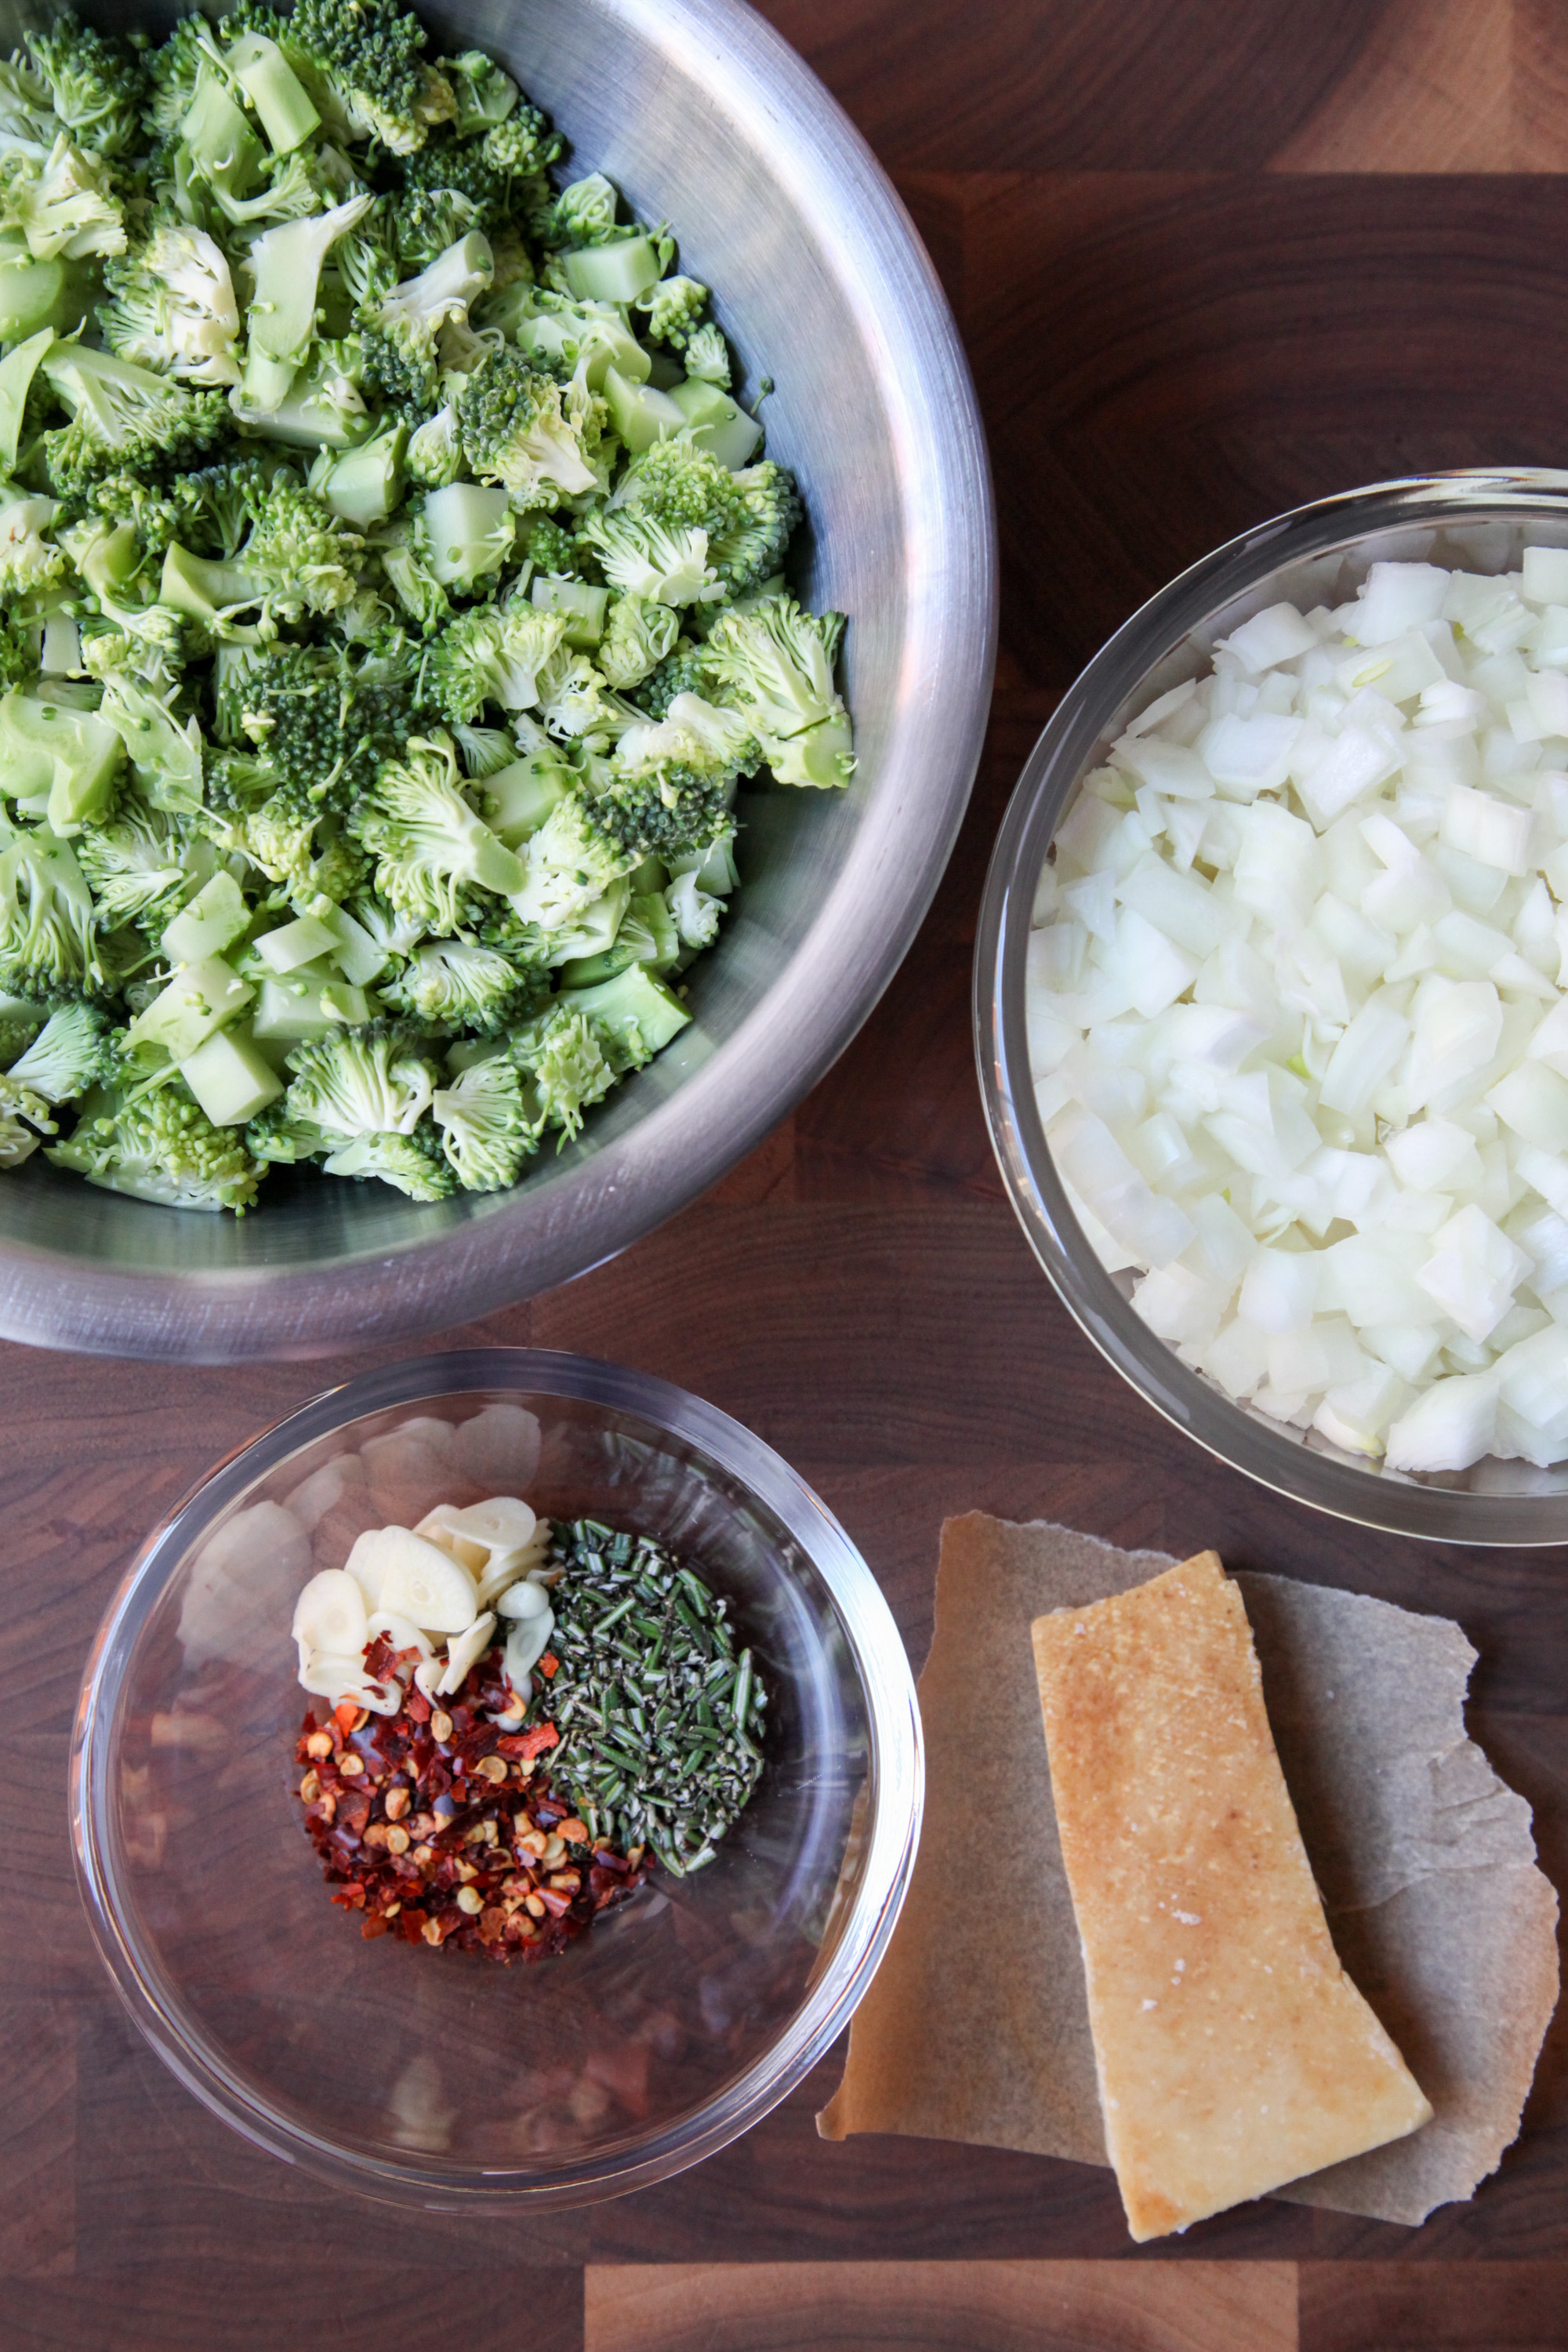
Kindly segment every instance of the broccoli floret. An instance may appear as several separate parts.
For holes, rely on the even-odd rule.
[[[522,1164],[537,1150],[542,1118],[526,1097],[521,1074],[511,1059],[504,1054],[490,1056],[464,1071],[450,1087],[437,1090],[433,1099],[433,1118],[441,1133],[442,1149],[462,1188],[475,1192],[507,1190],[517,1181]]]
[[[213,1126],[176,1076],[114,1100],[110,1109],[80,1121],[71,1137],[46,1153],[54,1163],[84,1175],[89,1182],[166,1206],[242,1213],[253,1202],[265,1169],[249,1156],[236,1131]]]
[[[828,787],[847,783],[855,766],[849,717],[832,680],[835,657],[845,623],[842,614],[812,614],[785,593],[722,614],[713,626],[706,646],[706,667],[751,728],[778,782]]]
[[[146,111],[150,129],[160,142],[176,137],[190,110],[199,76],[207,59],[212,30],[207,19],[195,9],[178,19],[170,36],[146,58],[150,92]]]
[[[500,608],[485,604],[459,614],[428,646],[422,676],[422,690],[447,720],[467,723],[474,721],[488,702],[510,710],[528,709],[539,700],[539,673],[561,644],[566,626],[565,616],[528,606]]]
[[[166,488],[184,520],[177,536],[196,551],[232,559],[264,510],[276,472],[274,466],[253,457],[204,467],[177,478]]]
[[[19,829],[0,855],[0,984],[11,994],[50,1003],[104,993],[106,981],[99,957],[91,895],[70,845],[43,826]]]
[[[645,681],[674,651],[679,638],[679,614],[670,605],[624,593],[612,601],[605,633],[596,652],[597,665],[611,688],[623,691]]]
[[[507,894],[518,919],[547,934],[564,929],[640,860],[642,849],[620,845],[598,821],[598,803],[589,803],[581,793],[565,794],[523,846],[527,875],[520,890]]]
[[[67,427],[46,435],[46,462],[51,481],[63,497],[84,494],[104,473],[157,474],[203,455],[227,437],[232,423],[226,396],[216,388],[190,394],[164,376],[109,353],[74,343],[57,343],[43,357],[40,369],[72,415]]]
[[[726,828],[733,779],[755,767],[760,754],[748,720],[741,712],[717,708],[691,694],[675,697],[663,720],[626,730],[604,777],[604,788],[589,804],[590,821],[624,849],[668,856],[706,846]]]
[[[618,224],[619,196],[614,185],[603,174],[594,173],[570,184],[561,192],[553,205],[546,242],[555,247],[584,247],[615,240],[621,233]]]
[[[290,645],[275,647],[268,656],[249,664],[236,682],[239,723],[277,778],[278,788],[303,812],[326,808],[345,812],[373,785],[383,763],[405,751],[412,726],[412,705],[404,683],[383,681],[356,670],[343,651]]]
[[[448,1196],[458,1188],[456,1176],[441,1153],[436,1129],[426,1121],[407,1136],[394,1133],[356,1137],[338,1149],[322,1164],[326,1173],[363,1180],[377,1178],[418,1202],[433,1202]]]
[[[509,898],[523,887],[521,862],[479,817],[463,795],[456,752],[448,738],[410,739],[405,758],[384,765],[376,783],[349,819],[355,838],[376,858],[375,887],[379,894],[430,931],[448,936],[461,927],[476,888]]]
[[[657,524],[690,552],[690,578],[707,582],[695,594],[665,592],[662,602],[711,601],[725,593],[738,598],[777,571],[802,510],[793,476],[769,460],[733,475],[709,454],[685,442],[658,443],[631,463],[608,512],[587,526],[589,533],[604,549],[606,575],[647,596],[659,593],[635,577],[640,566],[651,572],[662,559],[663,540],[656,545],[648,536],[648,526]]]
[[[584,654],[574,654],[563,644],[544,665],[539,675],[539,707],[547,730],[560,741],[580,739],[586,748],[601,752],[637,722],[638,713],[611,691],[599,670]]]
[[[0,63],[0,144],[25,144],[47,151],[60,129],[47,88],[16,57]]]
[[[79,22],[73,11],[66,10],[57,17],[51,31],[28,33],[26,42],[34,70],[47,84],[55,114],[80,144],[106,157],[121,156],[142,145],[141,110],[148,93],[148,76],[139,53],[128,44],[107,38]]]
[[[395,286],[373,304],[362,305],[364,383],[398,405],[426,414],[436,407],[439,331],[450,321],[465,321],[469,303],[490,283],[491,251],[483,235],[472,231],[442,253],[415,278]]]
[[[58,1133],[58,1124],[49,1115],[49,1105],[34,1091],[0,1075],[0,1169],[8,1170],[23,1164],[37,1150],[43,1137]]]
[[[618,1074],[605,1054],[599,1034],[584,1014],[558,1006],[513,1039],[512,1053],[520,1066],[529,1073],[540,1103],[542,1123],[563,1129],[563,1142],[574,1139],[582,1129],[584,1111],[608,1093]]]
[[[138,784],[153,805],[175,814],[192,814],[202,805],[204,742],[200,728],[194,716],[181,724],[171,707],[172,698],[123,674],[107,682],[99,709],[99,717],[114,727],[121,735],[136,772]]]
[[[647,317],[647,339],[683,352],[710,299],[710,289],[687,276],[676,275],[662,278],[634,306]]]
[[[727,391],[731,384],[731,367],[729,351],[721,329],[710,321],[690,330],[684,347],[683,361],[689,379],[709,383]]]
[[[442,58],[437,62],[454,94],[455,105],[452,130],[461,140],[484,132],[508,118],[519,99],[518,86],[506,72],[482,51],[469,49],[456,58]]]
[[[481,152],[486,165],[500,177],[512,183],[522,181],[540,184],[542,192],[548,194],[544,174],[563,156],[566,142],[560,133],[553,131],[541,110],[525,100],[515,107],[505,121],[490,130],[482,140]]]
[[[182,863],[183,845],[170,818],[128,794],[111,822],[84,830],[75,845],[78,860],[96,903],[99,921],[107,930],[135,922],[151,940],[161,940],[163,929],[190,891],[194,880]]]
[[[445,487],[455,481],[462,469],[463,456],[454,407],[448,403],[422,423],[410,436],[405,454],[405,471],[412,481],[428,488]]]
[[[410,152],[423,143],[432,121],[449,117],[457,110],[450,86],[423,63],[426,34],[415,17],[389,0],[298,0],[283,28],[286,54],[296,51],[314,67],[355,136],[378,139],[393,153]]]
[[[381,992],[395,1008],[435,1028],[491,1035],[505,1028],[534,985],[532,974],[518,971],[506,956],[489,946],[443,939],[416,950],[398,973],[377,982]]]
[[[624,507],[589,517],[583,532],[595,548],[606,579],[623,592],[677,608],[717,601],[724,595],[724,587],[708,560],[709,536],[704,529],[667,523],[647,511]]]
[[[488,207],[459,187],[445,184],[412,187],[394,205],[393,220],[398,259],[405,269],[417,273],[430,267],[439,257],[472,231],[485,227]]]
[[[315,1126],[334,1145],[360,1136],[411,1133],[428,1108],[440,1073],[419,1051],[418,1041],[399,1024],[378,1024],[300,1045],[287,1057],[292,1077],[283,1100],[288,1118]]]
[[[532,370],[522,354],[510,346],[491,352],[464,381],[456,397],[458,425],[468,464],[479,479],[501,483],[520,509],[556,507],[565,498],[590,492],[601,487],[588,453],[597,443],[592,400]]]
[[[34,259],[69,259],[124,253],[127,242],[121,208],[110,185],[107,165],[76,147],[62,131],[45,157],[16,147],[0,155],[0,231],[19,232]]]
[[[231,625],[235,615],[255,608],[266,633],[282,621],[298,622],[305,614],[328,614],[344,608],[358,593],[356,559],[364,539],[299,484],[275,479],[248,536],[232,561],[211,562],[196,558],[176,542],[164,553],[161,600],[216,630]]]
[[[386,581],[403,610],[426,638],[450,620],[452,609],[446,590],[431,571],[425,534],[415,520],[405,516],[374,534],[370,542]]]
[[[396,210],[393,197],[381,195],[357,223],[339,238],[332,258],[348,295],[362,317],[370,316],[396,285],[401,275],[396,232]]]
[[[269,1105],[248,1122],[245,1130],[246,1148],[256,1160],[271,1164],[295,1164],[316,1158],[331,1148],[329,1139],[313,1122],[291,1118],[282,1098]]]
[[[770,460],[764,460],[731,477],[743,509],[737,523],[713,539],[710,551],[716,570],[733,598],[740,600],[780,571],[789,541],[804,513],[794,475]]]
[[[10,604],[54,587],[69,569],[66,551],[44,535],[52,528],[59,511],[57,501],[48,498],[0,498],[0,593]]]
[[[104,272],[109,299],[99,307],[98,321],[107,343],[120,356],[205,385],[229,385],[239,382],[240,370],[235,349],[239,331],[239,317],[227,260],[210,235],[183,223],[156,224],[146,242],[134,254],[108,262]]]
[[[284,399],[308,355],[316,331],[321,270],[332,246],[364,217],[374,200],[365,193],[321,214],[288,220],[266,232],[251,246],[247,258],[256,289],[247,314],[248,352],[242,384],[242,398],[247,405],[268,409]]]
[[[58,1107],[80,1097],[107,1072],[108,1017],[95,1006],[84,1002],[68,1004],[52,1013],[41,1032],[6,1073],[9,1085],[24,1087],[50,1107]]]

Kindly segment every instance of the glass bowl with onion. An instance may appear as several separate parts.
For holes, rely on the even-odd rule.
[[[1145,1400],[1214,1454],[1278,1491],[1347,1518],[1417,1537],[1481,1545],[1550,1545],[1568,1536],[1568,473],[1519,468],[1409,477],[1299,508],[1226,544],[1175,580],[1122,625],[1068,692],[1033,751],[999,834],[984,892],[975,961],[975,1039],[987,1119],[1008,1193],[1039,1262],[1084,1331]]]
[[[72,1751],[72,1824],[79,1881],[100,1953],[136,2025],[189,2090],[251,2140],[335,2182],[387,2201],[458,2210],[589,2203],[664,2178],[723,2147],[784,2097],[847,2024],[892,1931],[914,1856],[923,1790],[919,1718],[903,1644],[871,1573],[834,1517],[776,1454],[718,1410],[648,1375],[560,1352],[496,1349],[437,1354],[372,1372],[309,1403],[214,1470],[146,1543],[106,1615],[84,1680]],[[577,1521],[656,1538],[709,1588],[765,1698],[760,1773],[742,1810],[699,1867],[654,1870],[562,1950],[505,1967],[480,1948],[429,1949],[331,1902],[301,1805],[301,1723],[330,1712],[300,1681],[336,1684],[321,1642],[344,1639],[342,1604],[300,1601],[313,1578],[332,1585],[368,1528],[453,1526],[491,1545],[532,1537],[529,1563],[546,1558],[533,1513],[556,1530]],[[501,1621],[524,1698],[536,1604]],[[383,1591],[412,1607],[433,1588],[408,1559]],[[363,1708],[353,1732],[373,1777],[379,1713]],[[428,1670],[409,1688],[450,1709]],[[560,1651],[563,1600],[551,1590]]]

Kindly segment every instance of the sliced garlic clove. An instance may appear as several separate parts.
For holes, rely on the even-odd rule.
[[[404,1616],[431,1633],[458,1633],[471,1625],[478,1612],[475,1581],[466,1568],[440,1547],[404,1528],[389,1528],[377,1532],[376,1562],[384,1561],[377,1606]]]
[[[546,1649],[553,1625],[552,1613],[547,1610],[542,1615],[514,1622],[507,1641],[505,1657],[505,1672],[512,1685],[521,1693],[526,1679]]]
[[[528,1504],[516,1496],[495,1496],[451,1514],[451,1523],[457,1531],[486,1546],[489,1550],[521,1549],[532,1538],[538,1517]]]
[[[440,1682],[446,1667],[446,1658],[441,1655],[433,1654],[415,1667],[413,1679],[415,1685],[426,1698],[434,1701],[437,1695]]]
[[[291,1630],[297,1641],[306,1641],[312,1649],[324,1653],[350,1655],[362,1654],[367,1639],[366,1602],[358,1580],[343,1570],[328,1570],[312,1576],[302,1588],[296,1604]]]
[[[541,1585],[525,1578],[510,1585],[495,1602],[496,1609],[502,1617],[516,1621],[529,1620],[550,1613],[549,1595]]]
[[[437,1696],[445,1696],[454,1694],[459,1689],[470,1670],[489,1646],[495,1622],[494,1613],[485,1612],[471,1627],[449,1643],[445,1670],[437,1687]]]
[[[308,1692],[337,1702],[351,1696],[361,1705],[367,1704],[364,1695],[367,1686],[363,1656],[312,1650],[299,1674],[300,1685]]]
[[[458,1560],[478,1579],[486,1570],[490,1555],[483,1544],[463,1535],[454,1523],[458,1517],[456,1507],[440,1504],[419,1521],[414,1532],[443,1549]]]
[[[389,1717],[396,1714],[403,1705],[405,1695],[403,1685],[395,1676],[382,1682],[366,1681],[360,1694],[361,1703],[372,1712]]]
[[[373,1612],[368,1620],[368,1635],[371,1641],[384,1634],[396,1652],[411,1649],[417,1651],[421,1661],[435,1656],[434,1645],[423,1631],[408,1618],[397,1612],[383,1609]]]
[[[380,1607],[382,1583],[392,1552],[384,1538],[398,1530],[380,1528],[364,1531],[355,1540],[345,1563],[345,1571],[360,1585],[367,1611]]]

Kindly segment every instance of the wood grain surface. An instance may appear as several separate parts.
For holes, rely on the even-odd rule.
[[[1005,553],[1004,653],[987,752],[963,839],[912,955],[862,1035],[795,1117],[709,1198],[614,1265],[448,1340],[544,1343],[618,1356],[688,1386],[749,1423],[794,1460],[846,1521],[885,1587],[917,1664],[929,1636],[938,1521],[950,1510],[1052,1516],[1117,1539],[1314,1578],[1458,1617],[1479,1648],[1471,1723],[1500,1770],[1534,1805],[1544,1867],[1568,1887],[1568,1551],[1495,1555],[1420,1547],[1310,1517],[1205,1459],[1139,1403],[1080,1339],[1038,1275],[1001,1194],[979,1116],[966,1015],[974,911],[990,844],[1021,761],[1057,696],[1110,629],[1183,564],[1285,504],[1415,467],[1568,457],[1568,8],[1547,0],[767,0],[767,12],[831,84],[894,174],[929,243],[967,339],[994,446]],[[692,2173],[620,2203],[525,2224],[411,2216],[327,2194],[210,2119],[133,2035],[97,1969],[71,1881],[64,1790],[72,1706],[93,1628],[147,1526],[225,1450],[367,1360],[216,1371],[89,1361],[0,1349],[0,1610],[11,1864],[0,1920],[6,2063],[0,2089],[0,2347],[82,2352],[310,2352],[353,2338],[493,2352],[747,2352],[820,2346],[1032,2347],[1032,2352],[1542,2352],[1568,2345],[1568,2026],[1553,2026],[1518,2145],[1475,2200],[1412,2231],[1265,2201],[1133,2251],[1107,2173],[996,2152],[869,2138],[827,2147],[812,2129],[837,2055],[746,2140]]]

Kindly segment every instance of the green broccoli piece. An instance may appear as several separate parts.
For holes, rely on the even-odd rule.
[[[0,593],[14,610],[24,598],[38,596],[58,585],[69,570],[68,554],[46,534],[53,526],[58,514],[58,501],[48,498],[0,498]]]
[[[166,486],[166,493],[182,520],[182,529],[174,534],[197,552],[232,560],[265,509],[276,470],[275,466],[254,456],[184,473]],[[148,541],[150,551],[162,555],[169,542],[166,539],[161,547]]]
[[[193,394],[150,369],[75,342],[57,343],[44,355],[39,368],[72,415],[67,427],[45,435],[47,469],[56,489],[64,497],[85,494],[98,478],[110,472],[160,473],[203,455],[227,437],[232,424],[226,400],[216,387]]]
[[[393,220],[398,259],[404,268],[417,273],[428,268],[438,257],[471,232],[487,226],[487,207],[460,188],[441,184],[411,188],[394,203]]]
[[[437,65],[454,93],[455,110],[451,129],[458,139],[483,133],[508,117],[519,100],[518,86],[508,74],[482,51],[471,49],[454,58],[441,58]]]
[[[457,110],[451,87],[422,61],[426,37],[417,19],[390,0],[298,0],[282,28],[285,55],[301,58],[315,73],[307,76],[307,87],[318,80],[355,138],[376,139],[395,155],[421,146],[433,121],[451,118]]]
[[[656,444],[629,465],[609,511],[588,525],[588,535],[607,551],[604,559],[607,576],[646,596],[658,592],[637,583],[638,564],[658,565],[660,553],[646,531],[655,524],[691,551],[691,577],[715,583],[697,591],[703,602],[725,593],[737,599],[776,572],[802,512],[794,477],[767,459],[734,475],[702,449],[679,440]],[[696,602],[692,595],[665,593],[662,602]]]
[[[202,804],[204,739],[195,716],[181,724],[171,707],[172,698],[123,674],[106,682],[98,716],[120,732],[141,788],[153,805],[177,814],[195,813]]]
[[[291,1117],[287,1110],[286,1100],[280,1099],[265,1108],[246,1125],[245,1146],[254,1159],[270,1164],[296,1164],[316,1158],[331,1148],[329,1139],[315,1123]]]
[[[683,352],[710,299],[710,289],[689,277],[675,275],[661,279],[633,306],[647,316],[648,339]]]
[[[197,80],[210,55],[211,27],[205,16],[196,9],[179,18],[167,38],[146,58],[150,90],[146,109],[149,128],[158,142],[165,142],[176,138],[194,101]]]
[[[442,1149],[463,1190],[478,1192],[505,1191],[517,1181],[523,1163],[536,1152],[542,1118],[533,1101],[527,1100],[520,1070],[507,1055],[493,1055],[464,1070],[448,1088],[438,1089],[433,1097],[433,1119],[441,1132]]]
[[[374,533],[369,543],[402,610],[427,639],[451,618],[452,609],[446,590],[431,570],[425,533],[415,519],[403,515],[387,527]]]
[[[448,738],[411,738],[404,758],[384,765],[377,782],[349,817],[352,834],[376,860],[374,886],[380,895],[429,930],[448,936],[462,927],[476,888],[508,898],[523,887],[522,863],[479,817],[463,795],[456,752]]]
[[[585,654],[574,654],[564,643],[543,666],[539,674],[539,707],[547,730],[560,741],[578,739],[590,751],[603,751],[638,721],[638,712],[611,691],[599,670]]]
[[[594,173],[570,184],[561,192],[553,206],[547,241],[553,247],[580,247],[615,241],[623,234],[618,223],[619,195],[612,183],[601,173]]]
[[[446,487],[456,481],[462,469],[463,455],[454,408],[449,402],[421,424],[410,436],[405,454],[405,470],[410,481],[433,488]]]
[[[365,541],[302,487],[275,479],[247,537],[232,560],[200,559],[175,541],[164,553],[160,600],[215,631],[232,625],[235,614],[256,609],[266,632],[280,621],[298,623],[306,614],[331,614],[349,604],[358,593],[356,558]]]
[[[8,1170],[23,1164],[37,1149],[43,1137],[58,1133],[58,1123],[49,1115],[49,1105],[32,1090],[20,1084],[13,1084],[8,1076],[0,1076],[0,1169]]]
[[[110,1109],[81,1120],[69,1139],[46,1152],[53,1163],[82,1174],[91,1183],[165,1206],[242,1213],[254,1202],[265,1169],[248,1154],[234,1130],[216,1127],[206,1118],[178,1077],[171,1074],[163,1082],[113,1098]]]
[[[708,562],[709,537],[702,528],[667,523],[649,512],[624,506],[589,516],[583,535],[595,546],[606,579],[624,593],[677,608],[720,600],[725,592],[716,572]]]
[[[321,214],[287,220],[256,239],[247,257],[256,291],[247,310],[247,355],[240,394],[246,405],[268,410],[286,398],[315,338],[321,273],[327,256],[337,240],[362,220],[374,201],[366,192]]]
[[[445,250],[418,275],[360,308],[363,348],[363,378],[368,389],[400,406],[426,415],[437,406],[439,331],[452,321],[466,322],[469,304],[490,282],[492,253],[486,238],[472,231]]]
[[[722,331],[710,320],[691,330],[687,338],[682,354],[688,379],[708,383],[727,391],[731,384],[731,367],[729,351]]]
[[[561,799],[522,847],[527,874],[519,890],[507,893],[519,921],[535,926],[546,935],[566,929],[615,883],[634,869],[644,853],[640,848],[619,844],[599,820],[600,802],[589,803],[580,793],[570,793]]]
[[[714,536],[710,551],[714,566],[733,599],[744,597],[780,571],[789,541],[804,513],[794,475],[770,460],[763,460],[730,477],[742,503],[742,513],[731,528]]]
[[[143,143],[140,114],[148,94],[148,76],[139,53],[127,43],[107,38],[79,22],[72,9],[58,14],[49,32],[29,32],[26,41],[35,73],[47,85],[54,112],[79,144],[107,158],[125,155]]]
[[[478,478],[502,484],[519,509],[557,507],[563,499],[596,490],[601,482],[588,454],[597,444],[592,401],[531,368],[524,355],[510,346],[492,352],[464,381],[455,399],[458,430],[468,465]]]
[[[0,985],[10,993],[47,1003],[104,993],[107,984],[99,955],[92,897],[70,845],[44,826],[19,828],[0,855]]]
[[[280,791],[301,810],[349,810],[373,785],[383,763],[405,753],[414,718],[409,694],[403,682],[382,680],[354,666],[346,650],[281,644],[247,664],[236,681],[239,726],[258,748]]]
[[[85,829],[73,846],[95,902],[98,920],[106,930],[134,922],[152,941],[161,940],[165,924],[181,907],[195,880],[183,863],[183,845],[171,818],[128,794],[110,823]]]
[[[426,1122],[407,1136],[394,1133],[356,1137],[342,1146],[321,1163],[326,1173],[363,1180],[377,1178],[418,1202],[426,1202],[447,1197],[458,1188],[455,1174],[442,1155],[435,1129]]]
[[[6,61],[0,61],[0,145],[24,145],[47,151],[61,128],[45,85],[17,57]]]
[[[99,158],[83,153],[62,131],[46,156],[17,147],[0,154],[0,231],[19,235],[34,260],[73,259],[123,254],[128,244],[121,208],[110,185],[108,168]]]
[[[287,1118],[310,1123],[335,1146],[361,1136],[411,1133],[428,1109],[439,1074],[407,1030],[396,1024],[375,1024],[300,1045],[287,1056],[292,1076],[283,1100]]]
[[[542,1123],[561,1129],[563,1143],[574,1139],[582,1129],[584,1111],[609,1092],[618,1074],[606,1055],[599,1033],[584,1014],[559,1006],[513,1037],[512,1056],[531,1077],[541,1107]]]
[[[393,1007],[433,1028],[479,1034],[495,1034],[506,1026],[534,986],[533,974],[520,971],[498,950],[474,942],[444,939],[416,949],[398,973],[377,982],[381,992]]]
[[[850,720],[833,682],[834,661],[846,620],[841,614],[812,614],[785,593],[720,614],[706,642],[706,667],[749,725],[778,782],[824,787],[847,784],[855,766]]]
[[[592,551],[585,547],[574,528],[569,528],[551,514],[534,509],[521,519],[517,542],[518,552],[531,561],[537,573],[557,577],[587,577],[592,564]]]
[[[135,253],[108,261],[104,274],[109,299],[99,307],[98,323],[110,348],[121,357],[205,386],[237,383],[241,373],[236,351],[240,321],[227,259],[210,235],[185,223],[160,222]]]
[[[612,601],[604,635],[597,649],[597,665],[609,686],[622,692],[645,681],[674,651],[679,640],[679,615],[672,606],[635,595],[620,594]]]
[[[490,129],[482,141],[480,152],[488,168],[508,183],[531,182],[548,198],[549,191],[545,175],[565,152],[565,140],[551,127],[542,110],[524,100],[517,105],[502,123]]]
[[[397,284],[401,275],[396,231],[395,200],[383,194],[355,225],[339,237],[332,259],[351,301],[362,318],[370,316]]]
[[[422,689],[447,720],[467,724],[476,719],[488,702],[513,711],[529,709],[539,699],[539,674],[559,647],[566,628],[565,616],[533,608],[481,605],[458,615],[427,647],[422,676]]]
[[[51,1013],[42,1030],[6,1073],[6,1084],[25,1087],[48,1106],[57,1108],[80,1097],[107,1072],[106,1041],[110,1026],[107,1016],[94,1005],[82,1002],[66,1004]]]

